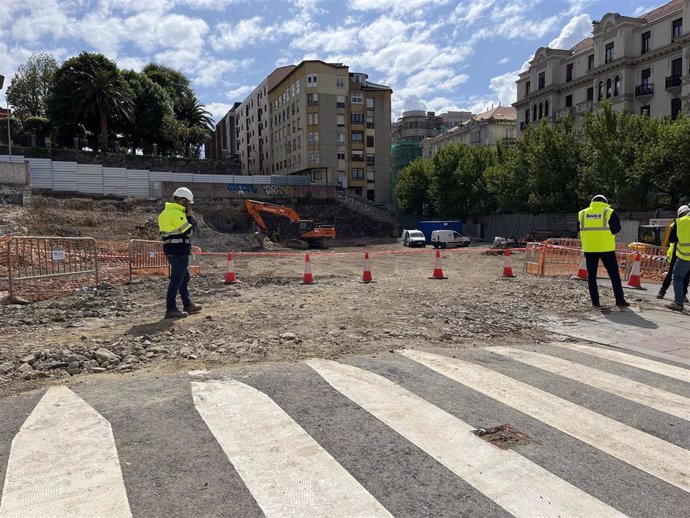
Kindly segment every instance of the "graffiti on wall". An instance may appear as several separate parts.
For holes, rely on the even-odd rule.
[[[257,191],[256,185],[252,184],[235,183],[227,184],[227,190],[231,192],[243,192],[256,193]]]
[[[393,219],[390,213],[375,206],[369,201],[353,196],[351,196],[341,191],[336,194],[337,200],[356,212],[363,214],[382,222],[391,222]]]
[[[335,196],[335,187],[321,186],[296,186],[274,185],[262,185],[261,187],[264,194],[268,197],[285,197],[304,198],[308,197],[319,198],[331,198]]]

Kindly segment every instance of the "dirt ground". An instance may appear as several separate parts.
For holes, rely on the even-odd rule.
[[[470,347],[492,344],[536,343],[554,338],[544,327],[551,321],[576,318],[591,312],[586,284],[562,278],[539,278],[521,274],[521,254],[513,255],[515,279],[502,278],[503,258],[483,255],[480,248],[442,251],[442,266],[448,280],[429,280],[434,268],[434,249],[408,250],[397,242],[311,253],[314,285],[303,285],[304,253],[285,251],[285,255],[242,254],[234,256],[239,284],[222,285],[226,264],[224,256],[203,257],[200,275],[190,283],[194,301],[204,306],[203,312],[178,321],[163,320],[166,278],[139,280],[132,284],[80,291],[67,297],[23,306],[13,305],[0,306],[0,395],[26,390],[52,380],[109,371],[126,372],[142,369],[201,369],[245,362],[294,361],[311,357],[333,358],[356,353],[386,353],[398,348],[434,345]],[[374,284],[361,283],[364,250],[370,253]],[[602,301],[613,298],[609,290],[602,290]]]

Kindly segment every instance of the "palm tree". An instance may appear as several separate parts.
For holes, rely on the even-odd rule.
[[[108,120],[114,116],[121,116],[128,120],[132,118],[134,109],[134,101],[130,90],[117,71],[101,69],[96,69],[89,72],[76,71],[76,87],[74,91],[74,116],[78,118],[85,117],[98,116],[100,124],[101,147],[103,152],[108,149]]]
[[[191,128],[198,127],[212,132],[214,128],[215,124],[210,114],[191,91],[187,91],[183,95],[177,108],[177,119],[185,122],[187,127]]]

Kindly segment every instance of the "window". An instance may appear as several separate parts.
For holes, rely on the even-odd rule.
[[[308,125],[318,125],[319,123],[319,114],[317,113],[309,113],[308,116]]]
[[[309,154],[308,158],[310,163],[316,163],[320,162],[320,158],[318,149],[314,151],[310,151]]]
[[[315,74],[309,74],[311,75],[307,75],[307,82],[306,86],[309,87],[316,87],[318,84],[318,76]]]
[[[345,84],[345,81],[344,77],[340,76],[337,76],[336,79],[336,87],[339,88],[344,88]]]
[[[540,72],[538,76],[538,89],[540,90],[544,88],[545,86],[545,72]]]
[[[344,145],[345,143],[345,134],[343,133],[338,133],[337,136],[337,144],[340,145]]]
[[[571,95],[567,95],[565,99],[565,107],[571,107],[574,105],[572,104],[573,98],[572,93]]]
[[[307,94],[307,105],[310,106],[318,106],[318,94],[314,93],[314,94],[309,93],[311,94]]]
[[[541,120],[543,117],[543,103],[539,103],[539,113],[538,111],[539,116],[539,120]]]
[[[566,82],[569,82],[573,80],[573,74],[574,64],[570,63],[572,64],[568,64],[566,68]]]
[[[345,108],[345,96],[341,95],[337,95],[339,96],[336,96],[336,107],[339,108]]]
[[[337,117],[337,126],[345,126],[345,116],[341,114],[338,114]]]
[[[641,35],[642,40],[641,53],[643,54],[648,53],[651,49],[651,31],[647,31]]]
[[[594,67],[594,54],[592,54],[588,56],[588,71],[593,69]]]
[[[614,96],[618,96],[620,93],[620,89],[621,83],[620,76],[615,76],[614,83],[614,89],[613,94]]]
[[[352,150],[351,156],[351,160],[353,161],[362,162],[364,161],[364,152],[360,150]]]
[[[673,38],[677,38],[681,37],[682,33],[682,18],[680,18],[672,21],[672,36]]]
[[[609,77],[606,82],[606,98],[610,98],[612,95],[612,81]]]
[[[374,99],[372,98],[367,98],[366,100],[366,104],[367,110],[371,111],[374,110],[375,105],[374,103]]]
[[[356,92],[351,95],[351,103],[354,104],[363,104],[364,100],[362,92]]]
[[[549,101],[547,100],[545,102],[544,115],[546,118],[549,114]]]
[[[366,165],[370,166],[374,166],[375,164],[375,155],[373,154],[367,154],[366,157]]]
[[[525,96],[528,96],[530,93],[531,83],[530,81],[526,81],[525,86]]]
[[[370,135],[369,134],[366,138],[366,146],[369,147],[374,147],[374,136]]]
[[[375,199],[375,191],[373,190],[367,190],[367,199],[371,201],[374,201]]]
[[[364,179],[364,170],[359,168],[353,168],[352,171],[352,179],[356,181],[363,181]]]
[[[529,122],[530,116],[530,110],[528,109],[526,109],[524,115],[524,120],[525,122]]]
[[[604,85],[603,81],[600,81],[598,87],[598,95],[597,100],[600,101],[603,99],[603,93]]]
[[[650,82],[651,74],[651,69],[647,68],[649,69],[646,69],[642,70],[641,75],[641,79],[642,83],[640,83],[644,86],[649,86]]]
[[[375,126],[374,121],[374,117],[372,116],[367,116],[366,119],[366,127],[369,129],[374,129]]]
[[[613,61],[614,59],[614,44],[615,43],[611,42],[605,45],[605,63],[609,63]]]
[[[323,171],[321,170],[314,170],[313,173],[313,180],[322,180],[323,175]]]
[[[671,117],[674,121],[676,119],[681,111],[681,101],[679,98],[675,98],[671,100]]]
[[[337,160],[344,160],[346,159],[345,154],[344,152],[338,152],[337,155]]]
[[[353,143],[362,143],[363,141],[363,132],[359,131],[355,131],[351,133],[351,139]]]
[[[536,104],[533,107],[533,113],[532,120],[534,121],[538,120],[537,117],[537,110],[538,108]]]
[[[640,115],[643,115],[650,116],[650,107],[649,105],[645,105],[640,108]]]
[[[351,122],[354,124],[363,124],[363,114],[361,113],[351,113]]]
[[[587,90],[587,101],[593,101],[594,97],[594,89],[593,87],[589,87]]]
[[[309,132],[308,135],[308,142],[311,143],[318,143],[319,139],[319,132]]]

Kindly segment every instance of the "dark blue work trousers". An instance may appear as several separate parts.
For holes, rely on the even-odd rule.
[[[188,287],[190,276],[188,271],[189,259],[189,255],[167,255],[167,260],[171,267],[170,271],[169,284],[166,297],[166,309],[171,310],[177,308],[176,299],[179,291],[184,307],[189,306],[191,302]]]

